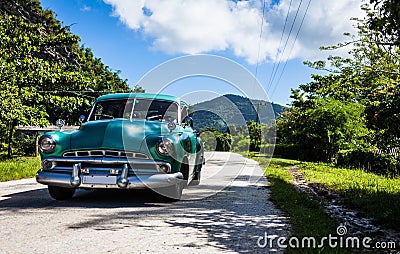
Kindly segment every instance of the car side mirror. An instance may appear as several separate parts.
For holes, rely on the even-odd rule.
[[[183,121],[183,125],[184,127],[189,126],[192,128],[193,128],[193,120],[190,116],[186,116],[188,117],[185,117]]]

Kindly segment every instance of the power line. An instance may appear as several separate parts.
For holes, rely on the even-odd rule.
[[[261,43],[263,30],[264,21],[265,11],[265,0],[263,0],[262,15],[261,25],[259,37],[259,41],[257,57],[257,62],[255,72],[255,77],[257,77],[259,64],[259,60],[261,47]]]
[[[295,39],[291,47],[288,57],[287,57],[284,65],[281,72],[277,82],[271,94],[272,95],[273,95],[282,77],[288,61],[292,52],[293,49],[296,42],[301,29],[306,16],[311,2],[313,0],[309,0],[308,4],[307,5],[306,9],[302,18],[300,25],[296,34]]]
[[[275,59],[277,59],[279,54],[279,49],[281,48],[283,36],[286,29],[287,21],[288,21],[288,17],[290,13],[292,2],[292,0],[290,0],[289,7],[286,16],[283,28],[281,35],[279,44],[275,57]],[[276,61],[273,66],[273,68],[271,74],[270,81],[269,79],[267,90],[271,89],[270,88],[272,76],[275,70],[276,66]]]
[[[283,50],[281,52],[280,57],[278,62],[277,67],[272,75],[272,78],[270,83],[269,86],[270,87],[272,86],[273,82],[274,81],[278,70],[282,59],[288,43],[291,34],[296,20],[300,9],[302,4],[303,0],[300,0],[299,6],[298,7],[294,18],[288,35],[286,40],[285,43]]]

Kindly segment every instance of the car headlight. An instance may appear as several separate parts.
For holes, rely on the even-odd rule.
[[[41,151],[45,153],[49,153],[53,152],[56,146],[56,142],[55,141],[52,137],[48,135],[45,135],[41,137],[39,141],[39,147]]]
[[[164,156],[169,156],[173,154],[174,152],[174,146],[173,141],[167,138],[162,138],[157,144],[157,149],[158,153]]]

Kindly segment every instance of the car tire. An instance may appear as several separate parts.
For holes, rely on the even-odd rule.
[[[196,171],[194,174],[193,178],[190,184],[193,185],[198,185],[200,184],[201,176],[201,171]]]
[[[48,189],[49,193],[51,197],[57,200],[64,200],[71,199],[73,196],[76,190],[75,188],[66,188],[55,186],[50,186],[49,184]]]
[[[189,178],[189,165],[187,160],[184,160],[181,165],[180,172],[182,173],[183,177],[183,182],[182,184],[183,188],[187,187]]]

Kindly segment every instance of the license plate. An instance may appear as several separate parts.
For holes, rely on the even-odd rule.
[[[107,176],[89,175],[84,175],[82,181],[85,184],[116,184],[117,180],[117,176]]]

